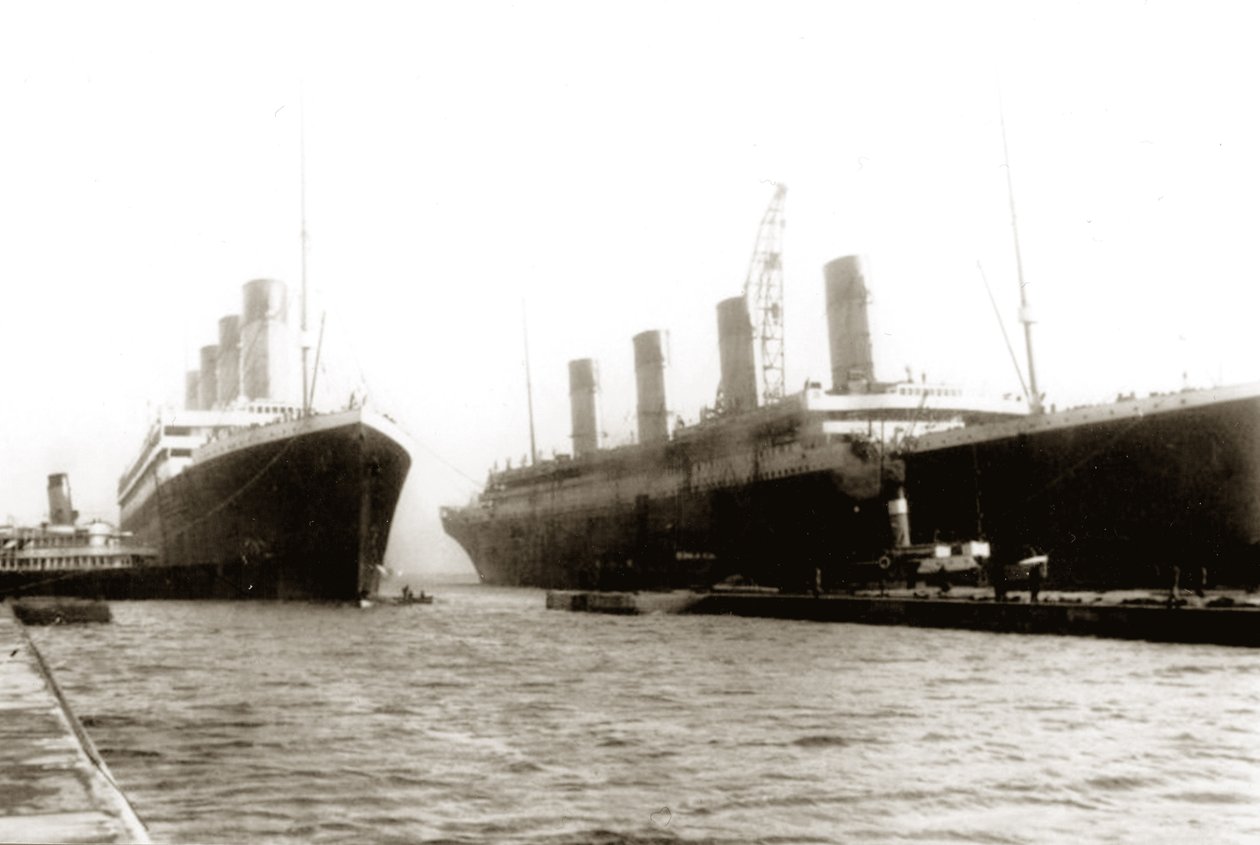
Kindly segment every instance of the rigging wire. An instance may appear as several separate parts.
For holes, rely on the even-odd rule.
[[[980,261],[977,261],[977,267],[1000,328],[1013,365],[1015,369],[1025,396],[1032,407],[1034,400],[1015,353],[996,301]]]
[[[237,499],[248,489],[252,486],[276,463],[285,455],[296,441],[296,437],[289,437],[281,448],[262,468],[227,497],[198,517],[187,524],[173,531],[173,536],[179,536],[186,533],[212,516],[217,513]],[[163,485],[159,484],[158,488],[159,492]]]
[[[1044,496],[1066,479],[1073,475],[1080,468],[1108,450],[1123,437],[1129,434],[1134,429],[1146,421],[1146,417],[1139,414],[1116,431],[1099,446],[1062,470],[1044,484],[1031,492],[1023,500],[1024,504],[1031,503]]]
[[[423,449],[439,462],[471,484],[475,489],[479,490],[483,487],[483,482],[476,479],[445,458],[437,451],[413,435],[402,426],[398,426],[407,432],[412,441]]]

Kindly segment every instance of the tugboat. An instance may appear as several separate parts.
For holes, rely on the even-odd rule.
[[[432,604],[434,599],[432,595],[428,595],[422,590],[418,595],[414,593],[408,585],[403,586],[400,596],[396,597],[392,597],[386,600],[389,603],[397,605],[426,604]]]

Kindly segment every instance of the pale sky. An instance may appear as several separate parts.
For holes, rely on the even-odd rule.
[[[1260,69],[1249,5],[1169,3],[421,3],[65,4],[41,2],[0,5],[0,279],[5,295],[0,347],[6,412],[0,427],[0,514],[32,522],[44,517],[46,474],[68,471],[80,512],[116,520],[115,485],[160,405],[180,398],[184,373],[252,277],[274,276],[299,286],[299,91],[305,103],[310,282],[329,324],[325,355],[366,380],[370,400],[399,420],[419,444],[392,539],[390,565],[416,572],[468,563],[437,526],[438,505],[465,503],[492,464],[528,451],[521,308],[527,308],[539,450],[568,451],[567,360],[594,356],[603,374],[602,412],[610,446],[628,441],[634,426],[632,335],[656,327],[671,333],[670,406],[690,421],[717,391],[716,302],[740,293],[760,218],[776,181],[788,185],[784,247],[787,385],[829,379],[821,265],[842,254],[866,254],[875,310],[877,371],[887,379],[912,371],[1000,393],[1019,386],[977,269],[981,261],[1015,342],[1018,299],[998,114],[1003,94],[1027,288],[1039,318],[1035,340],[1040,386],[1059,407],[1116,395],[1260,380],[1252,327],[1260,308],[1253,242],[1260,225],[1260,119],[1254,90]],[[329,376],[322,403],[338,403],[348,383]]]

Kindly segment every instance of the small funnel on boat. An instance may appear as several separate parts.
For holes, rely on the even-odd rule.
[[[67,475],[63,473],[57,473],[48,475],[49,524],[54,525],[74,525],[78,516],[77,512],[73,510],[69,480]]]

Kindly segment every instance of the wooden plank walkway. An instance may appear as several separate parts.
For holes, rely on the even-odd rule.
[[[7,603],[0,605],[0,842],[45,843],[149,843],[148,834],[62,695],[30,637]]]

